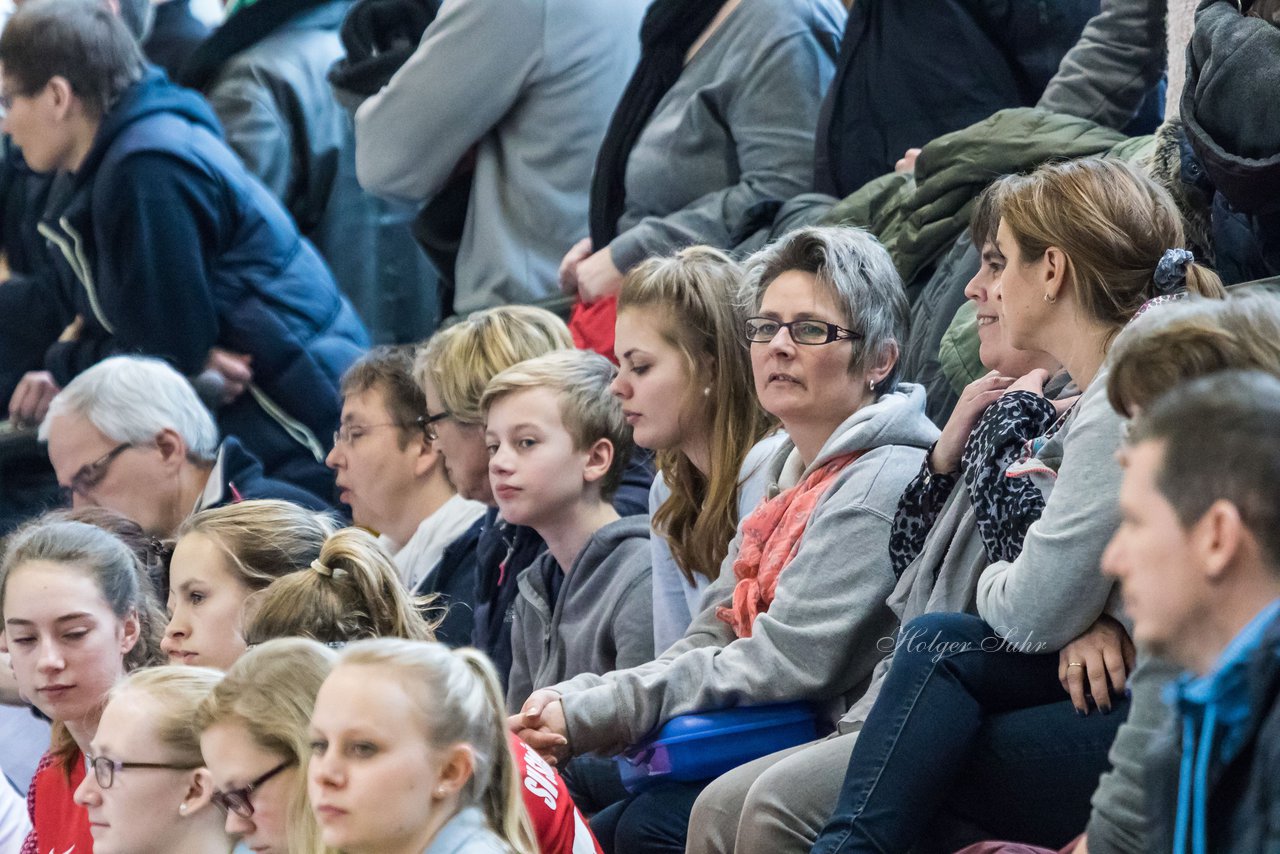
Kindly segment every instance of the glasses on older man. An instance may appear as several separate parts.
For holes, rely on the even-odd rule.
[[[754,343],[769,343],[785,327],[793,343],[812,346],[828,344],[838,340],[859,339],[864,337],[859,333],[825,321],[805,319],[785,322],[763,317],[755,317],[745,320],[745,330],[748,341]]]
[[[254,807],[250,799],[251,794],[269,780],[294,764],[294,759],[288,759],[244,786],[226,792],[216,791],[211,796],[211,801],[225,812],[231,812],[243,818],[251,818],[254,813]]]
[[[108,789],[113,785],[116,773],[125,769],[153,769],[176,770],[191,770],[201,766],[188,764],[125,762],[110,759],[104,756],[88,757],[87,761],[93,772],[98,786],[103,789]]]
[[[125,451],[136,446],[133,442],[124,442],[116,446],[96,460],[81,466],[70,479],[68,485],[60,489],[64,503],[70,503],[72,496],[77,494],[84,498],[88,498],[91,491],[103,481],[116,458]]]

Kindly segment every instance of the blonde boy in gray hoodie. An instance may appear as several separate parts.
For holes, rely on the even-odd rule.
[[[584,673],[600,674],[653,660],[651,572],[648,516],[619,517],[609,500],[621,477],[631,445],[630,430],[610,389],[615,368],[600,355],[578,351],[561,351],[526,361],[499,373],[488,384],[481,404],[486,414],[486,443],[490,457],[489,473],[493,494],[505,521],[533,528],[547,543],[547,551],[519,575],[512,630],[513,658],[507,697],[510,710],[517,711],[532,692]]]

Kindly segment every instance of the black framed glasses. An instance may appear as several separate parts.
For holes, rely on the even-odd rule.
[[[451,416],[450,412],[446,410],[434,414],[428,413],[416,419],[416,423],[422,428],[429,439],[434,440],[436,437],[435,430],[432,425]]]
[[[193,770],[201,766],[188,764],[125,762],[110,759],[104,756],[87,757],[87,761],[93,772],[98,786],[103,789],[111,788],[114,782],[115,774],[123,769],[153,769],[176,770]]]
[[[289,759],[271,769],[264,774],[242,787],[225,792],[215,791],[211,797],[212,802],[225,812],[232,812],[243,818],[251,818],[254,813],[254,807],[250,799],[250,795],[268,781],[286,769],[295,764],[295,760]]]
[[[786,329],[794,343],[809,346],[824,345],[838,340],[859,339],[863,337],[860,333],[825,321],[805,319],[785,322],[763,317],[753,317],[745,320],[745,332],[748,341],[752,343],[770,343],[781,329]]]
[[[73,494],[77,494],[85,498],[89,498],[89,493],[103,481],[116,458],[125,451],[136,446],[133,442],[125,442],[118,445],[96,460],[81,466],[71,478],[68,485],[60,488],[65,503],[69,503]]]

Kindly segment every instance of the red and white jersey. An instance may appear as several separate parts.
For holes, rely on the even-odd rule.
[[[554,768],[546,762],[530,747],[512,733],[509,737],[518,772],[521,779],[525,806],[531,818],[536,838],[542,854],[603,854],[588,825],[572,800],[566,786]]]

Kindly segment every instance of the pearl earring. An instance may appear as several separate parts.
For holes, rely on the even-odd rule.
[[[188,804],[184,803],[180,805],[179,810],[180,814],[186,815],[185,814],[187,811],[187,805]]]
[[[708,386],[704,387],[703,392],[704,396],[709,397],[711,393],[712,388],[708,385]]]

